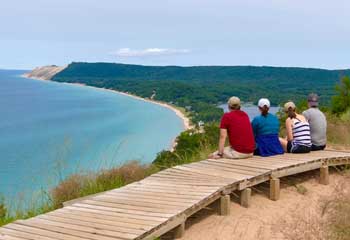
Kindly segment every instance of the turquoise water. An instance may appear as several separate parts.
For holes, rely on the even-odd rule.
[[[119,165],[129,160],[138,160],[144,163],[150,163],[159,151],[170,148],[173,140],[183,129],[183,124],[173,111],[154,104],[138,100],[118,94],[90,88],[59,83],[33,80],[19,77],[24,71],[0,71],[0,193],[9,198],[25,197],[42,189],[46,190],[55,185],[57,181],[70,174],[101,169]]]

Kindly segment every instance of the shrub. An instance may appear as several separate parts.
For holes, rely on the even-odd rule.
[[[338,94],[332,98],[332,112],[336,114],[340,114],[346,112],[350,107],[350,78],[346,76],[344,76],[341,80],[339,84],[337,84],[335,89]]]

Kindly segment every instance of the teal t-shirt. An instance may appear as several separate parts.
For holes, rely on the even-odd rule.
[[[260,115],[254,118],[252,122],[252,126],[255,138],[257,136],[263,135],[274,134],[278,134],[279,132],[279,121],[275,115],[269,113],[265,116]]]

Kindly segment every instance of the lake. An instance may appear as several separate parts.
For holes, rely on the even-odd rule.
[[[25,199],[33,193],[42,190],[47,190],[68,175],[118,166],[130,160],[137,160],[143,163],[150,163],[161,150],[170,148],[174,139],[184,129],[182,120],[171,110],[157,105],[115,93],[81,86],[28,79],[19,76],[25,71],[15,71],[0,70],[0,159],[0,193],[8,199]]]

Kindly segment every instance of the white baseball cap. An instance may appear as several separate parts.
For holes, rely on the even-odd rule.
[[[269,109],[270,105],[270,101],[266,98],[261,98],[258,103],[258,106],[262,108],[262,107],[267,106]]]

